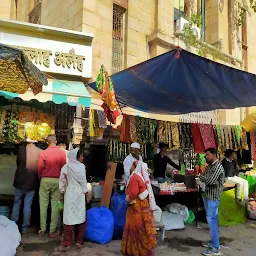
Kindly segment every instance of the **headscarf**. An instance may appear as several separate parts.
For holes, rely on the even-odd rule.
[[[68,161],[67,166],[71,168],[74,171],[84,171],[85,167],[84,165],[77,160],[77,156],[79,149],[80,148],[78,148],[71,150],[68,154]]]
[[[150,209],[153,211],[157,210],[156,209],[156,204],[155,199],[152,188],[150,181],[149,175],[147,169],[148,171],[148,167],[147,164],[142,161],[138,161],[137,164],[136,169],[133,171],[127,184],[127,188],[128,186],[132,176],[135,174],[137,174],[142,180],[145,184],[147,188],[147,190],[149,194],[149,199]]]
[[[79,150],[79,148],[78,148],[71,150],[68,154],[68,163],[63,167],[61,171],[60,182],[60,191],[64,193],[68,185],[68,180],[72,175],[72,177],[76,182],[80,184],[83,181],[87,182],[86,179],[86,174],[85,165],[77,160],[77,154]],[[83,192],[85,193],[87,192],[87,188],[85,188]]]
[[[124,180],[128,180],[130,176],[130,170],[133,164],[137,159],[132,156],[132,154],[129,154],[125,159],[123,162],[124,172],[123,180],[124,178]],[[143,161],[142,157],[141,156],[140,154],[139,156],[139,161]]]

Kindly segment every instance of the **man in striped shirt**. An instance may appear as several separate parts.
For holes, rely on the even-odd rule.
[[[207,221],[210,228],[211,240],[210,244],[205,244],[204,247],[207,247],[207,251],[202,254],[206,256],[211,256],[220,255],[219,229],[218,224],[218,209],[220,202],[221,197],[223,190],[223,186],[225,179],[225,172],[223,167],[217,158],[217,150],[213,148],[210,148],[205,151],[206,155],[206,158],[208,165],[206,169],[205,174],[200,177],[201,182],[205,183],[204,203],[206,214]]]

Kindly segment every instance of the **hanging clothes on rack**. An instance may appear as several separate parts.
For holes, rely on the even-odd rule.
[[[247,141],[247,134],[244,128],[242,128],[241,139],[241,145],[242,149],[247,150],[249,150],[249,147]]]
[[[217,147],[213,131],[212,125],[210,124],[198,124],[200,132],[204,147],[205,150],[209,148],[217,148]]]
[[[192,136],[193,140],[194,150],[196,153],[200,153],[204,152],[205,149],[204,146],[200,131],[199,125],[197,124],[191,124],[191,128]]]
[[[180,140],[181,148],[186,149],[194,148],[193,147],[193,140],[192,136],[191,127],[190,123],[179,123],[179,128]]]
[[[98,120],[99,129],[100,128],[106,129],[107,127],[106,119],[106,115],[105,115],[104,111],[100,110],[97,110]]]
[[[136,129],[137,125],[137,118],[135,116],[131,116],[129,117],[130,121],[130,133],[131,141],[133,142],[137,142],[138,140]]]
[[[171,147],[172,149],[176,149],[180,148],[179,130],[178,123],[171,122],[170,124],[171,134]]]
[[[132,142],[130,134],[130,117],[128,115],[124,114],[123,117],[122,123],[121,124],[118,128],[118,129],[120,133],[120,141],[124,143],[130,143]]]

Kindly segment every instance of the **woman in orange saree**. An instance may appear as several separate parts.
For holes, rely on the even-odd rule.
[[[126,199],[129,204],[126,217],[126,224],[124,230],[122,241],[122,254],[125,256],[154,256],[154,250],[157,244],[155,223],[154,219],[153,212],[156,206],[154,197],[147,171],[147,165],[140,161],[136,163],[137,167],[133,172],[130,178],[127,186],[126,195],[127,195]]]

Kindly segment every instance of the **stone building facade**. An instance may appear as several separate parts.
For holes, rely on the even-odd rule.
[[[177,19],[195,14],[203,14],[204,25],[203,32],[205,39],[205,45],[214,51],[219,53],[220,59],[210,52],[206,57],[249,72],[256,73],[256,51],[254,47],[256,43],[256,35],[254,31],[256,26],[256,14],[249,6],[249,1],[244,0],[125,0],[19,0],[0,0],[0,19],[9,19],[40,24],[44,25],[94,34],[93,47],[93,53],[92,80],[95,80],[99,68],[102,63],[111,74],[149,59],[172,49],[179,45],[183,48],[188,48],[178,37],[177,30]],[[219,111],[220,123],[239,124],[241,119],[254,108]],[[242,24],[238,25],[240,13],[244,13]],[[196,49],[189,47],[190,51],[197,53]]]

